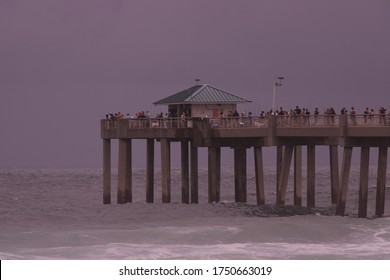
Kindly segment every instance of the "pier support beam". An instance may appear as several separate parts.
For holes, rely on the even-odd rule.
[[[377,216],[381,216],[384,214],[385,204],[386,178],[387,160],[388,148],[386,147],[379,147],[378,164],[377,183],[376,204],[376,210],[375,215]]]
[[[246,148],[234,148],[234,160],[235,182],[235,202],[247,202],[247,193],[246,160]]]
[[[302,146],[295,146],[294,149],[294,205],[301,206],[302,204]]]
[[[279,181],[281,177],[282,164],[283,160],[283,146],[281,145],[277,145],[276,158],[276,194],[278,197],[278,191],[279,191],[278,187],[280,182]]]
[[[170,141],[167,139],[162,139],[160,140],[161,148],[161,172],[162,194],[162,202],[165,203],[170,203],[171,201],[171,180],[170,175],[171,177],[170,162]]]
[[[286,146],[284,150],[283,157],[282,166],[280,174],[279,182],[278,187],[276,204],[279,205],[284,205],[285,201],[287,187],[289,174],[291,163],[293,151],[293,146]]]
[[[154,139],[147,139],[147,144],[146,173],[146,202],[149,203],[153,203],[154,201]]]
[[[342,166],[340,184],[340,190],[338,196],[337,204],[336,209],[336,215],[344,216],[345,212],[345,207],[347,195],[348,187],[348,183],[349,179],[351,162],[352,156],[352,152],[353,148],[351,147],[344,147],[343,157],[342,162]]]
[[[336,145],[331,145],[330,147],[329,145],[330,163],[330,167],[331,187],[331,203],[336,205],[337,201],[338,195],[340,184],[339,186],[340,180],[339,174],[338,153],[338,146]]]
[[[191,182],[191,203],[198,203],[198,148],[194,146],[193,142],[191,142],[190,159],[190,164],[191,174],[190,178]]]
[[[128,202],[132,202],[132,152],[131,139],[119,139],[119,144],[118,167],[118,182],[117,203],[120,204],[126,203]]]
[[[106,204],[111,204],[111,140],[109,139],[103,139],[103,203]]]
[[[220,171],[221,149],[222,148],[213,146],[208,148],[208,202],[210,203],[215,202],[219,202],[220,200]]]
[[[308,145],[307,148],[307,207],[315,207],[315,146],[313,145]]]
[[[189,156],[188,141],[186,140],[182,140],[181,143],[181,172],[182,192],[182,203],[189,204],[190,195],[189,192]]]
[[[257,205],[265,205],[265,200],[264,179],[264,172],[263,165],[262,148],[260,147],[254,147],[254,153],[255,169],[256,187],[256,191]]]
[[[368,198],[367,200],[368,190],[369,168],[369,147],[362,147],[361,149],[360,170],[359,191],[359,205],[358,216],[363,218],[367,217],[367,204]]]

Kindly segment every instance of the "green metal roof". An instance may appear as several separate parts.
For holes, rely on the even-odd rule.
[[[196,85],[187,89],[172,95],[153,103],[155,105],[181,104],[201,104],[210,103],[214,104],[218,103],[221,104],[225,103],[231,104],[251,102],[251,101],[246,99],[222,90],[216,88],[206,84],[201,85]]]

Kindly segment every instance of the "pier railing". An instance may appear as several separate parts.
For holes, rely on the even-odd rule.
[[[192,118],[135,118],[133,119],[125,119],[109,120],[111,119],[104,120],[104,127],[107,129],[114,129],[118,127],[118,121],[122,122],[127,122],[127,129],[145,129],[152,128],[150,129],[157,128],[192,128]]]
[[[257,116],[253,117],[226,117],[214,118],[210,118],[209,121],[211,128],[246,128],[250,127],[255,128],[264,128],[268,127],[269,123],[269,118],[266,116],[263,117]]]
[[[339,120],[338,116],[275,116],[276,124],[277,127],[291,127],[314,126],[318,127],[329,126],[339,126]],[[267,128],[269,125],[269,119],[274,116],[267,116],[261,117],[255,116],[257,117],[248,117],[226,118],[216,118],[210,120],[211,128]]]
[[[378,115],[349,115],[347,119],[348,123],[347,122],[348,126],[363,126],[367,127],[374,126],[376,127],[381,126],[390,126],[390,115],[382,115],[376,114]]]
[[[306,116],[302,115],[298,116],[280,115],[275,117],[276,123],[276,127],[332,127],[340,125],[340,115],[314,115]],[[211,128],[246,128],[250,127],[257,128],[261,128],[268,127],[269,123],[269,118],[274,116],[266,116],[262,117],[257,116],[255,117],[220,118],[211,118],[210,121]],[[348,126],[376,127],[385,126],[390,126],[390,115],[353,115],[346,116]]]
[[[281,116],[276,116],[276,126],[279,127],[311,127],[309,126],[318,127],[326,127],[339,126],[340,122],[339,121],[339,116],[337,115],[324,115],[306,116],[302,115],[298,116],[288,116],[285,115]]]
[[[233,129],[248,128],[267,128],[269,125],[271,117],[275,117],[275,121],[276,127],[332,127],[340,125],[340,115],[294,116],[282,115],[277,116],[272,116],[236,117],[205,118],[212,129],[225,128]],[[142,129],[165,128],[193,128],[193,118],[134,118],[135,119],[104,120],[104,128],[109,129],[114,129],[118,127],[118,121],[122,122],[127,122],[127,129]],[[390,126],[390,115],[346,115],[347,126],[352,127],[373,127]]]

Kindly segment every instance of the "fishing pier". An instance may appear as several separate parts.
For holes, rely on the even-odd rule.
[[[276,150],[276,193],[275,204],[284,205],[292,161],[294,173],[294,205],[302,205],[302,148],[307,148],[306,207],[315,207],[316,181],[315,174],[316,146],[327,146],[329,150],[330,182],[331,203],[336,205],[336,215],[344,215],[351,166],[352,152],[354,148],[360,149],[359,205],[358,213],[359,217],[367,217],[369,167],[370,149],[379,148],[378,161],[375,216],[384,215],[388,148],[390,144],[390,115],[381,114],[359,115],[336,114],[318,115],[295,114],[289,115],[278,115],[274,114],[254,116],[250,113],[244,116],[238,114],[236,104],[252,101],[206,84],[198,84],[155,102],[154,105],[168,105],[168,114],[157,118],[143,117],[124,119],[107,118],[101,121],[101,137],[103,141],[103,203],[107,204],[111,203],[111,141],[115,139],[119,140],[117,203],[125,203],[132,202],[132,139],[142,139],[146,140],[146,202],[153,203],[154,197],[154,164],[156,143],[160,144],[162,203],[171,203],[171,142],[180,142],[182,203],[198,203],[198,149],[208,148],[208,203],[220,201],[221,185],[221,148],[229,148],[234,150],[234,193],[236,202],[247,202],[247,153],[250,149],[254,154],[257,205],[265,205],[263,157],[263,149],[274,146]],[[341,166],[339,166],[338,150],[343,149]]]
[[[254,152],[257,204],[265,205],[264,187],[263,149],[272,146],[277,146],[277,188],[275,203],[284,205],[292,160],[294,173],[294,205],[302,205],[302,148],[306,146],[307,152],[307,207],[315,207],[315,168],[316,146],[329,146],[331,203],[336,205],[336,215],[344,215],[353,148],[360,148],[359,217],[367,217],[368,176],[370,148],[379,148],[378,161],[376,202],[375,215],[380,216],[384,214],[388,146],[390,146],[390,121],[387,116],[369,116],[358,115],[353,117],[345,115],[327,116],[294,117],[269,115],[265,117],[225,118],[160,118],[101,120],[101,136],[103,140],[103,203],[111,203],[111,139],[118,139],[119,143],[117,203],[132,202],[132,139],[146,139],[146,202],[152,203],[154,198],[154,147],[157,142],[161,147],[162,203],[171,203],[170,163],[171,159],[171,142],[181,142],[181,177],[182,203],[198,203],[198,149],[204,147],[208,148],[208,202],[216,202],[220,201],[221,148],[227,147],[234,150],[235,202],[247,202],[246,180],[247,150]],[[339,166],[338,150],[340,146],[343,151],[341,166]]]

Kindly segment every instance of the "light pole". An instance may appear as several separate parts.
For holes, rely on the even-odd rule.
[[[276,87],[278,87],[282,86],[282,80],[285,78],[281,76],[277,77],[278,81],[275,82],[273,88],[273,92],[272,109],[272,113],[275,114],[275,99],[276,91]]]

